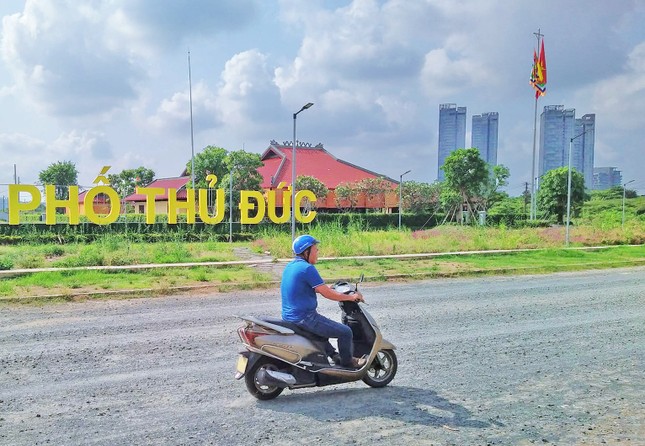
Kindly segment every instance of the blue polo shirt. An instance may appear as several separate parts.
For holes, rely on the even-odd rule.
[[[317,305],[317,297],[314,288],[325,283],[314,266],[300,257],[297,257],[286,266],[282,275],[281,288],[282,310],[282,319],[286,321],[295,322],[300,322],[309,312],[315,312]]]

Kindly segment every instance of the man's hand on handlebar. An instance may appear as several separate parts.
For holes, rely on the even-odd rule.
[[[359,302],[365,303],[365,301],[363,296],[359,291],[355,291],[351,296],[353,299],[353,301],[358,303]]]

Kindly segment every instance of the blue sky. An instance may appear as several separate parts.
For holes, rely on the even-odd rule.
[[[90,186],[103,165],[112,165],[111,173],[142,166],[153,169],[158,177],[177,176],[191,157],[191,144],[187,54],[191,54],[195,152],[208,145],[263,153],[272,138],[280,142],[292,139],[292,114],[309,101],[316,105],[298,116],[298,140],[323,144],[334,156],[393,178],[412,168],[407,179],[432,183],[437,177],[438,108],[442,102],[467,106],[467,145],[470,141],[471,115],[496,110],[500,117],[498,161],[511,169],[509,193],[519,196],[531,175],[534,97],[528,82],[538,27],[545,36],[548,73],[547,95],[539,100],[539,107],[557,104],[576,109],[576,116],[596,113],[595,166],[617,166],[634,188],[645,194],[645,2],[632,0],[605,1],[403,0],[308,1],[248,0],[95,0],[4,0],[0,5],[0,183],[12,183],[15,163],[21,183],[36,183],[39,172],[55,161],[74,161],[81,185]]]

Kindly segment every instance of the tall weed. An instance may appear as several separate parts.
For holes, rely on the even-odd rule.
[[[170,242],[155,245],[153,256],[153,263],[184,263],[191,260],[191,256],[189,251],[184,243],[176,242]]]

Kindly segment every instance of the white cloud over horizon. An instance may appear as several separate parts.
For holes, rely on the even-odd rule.
[[[415,0],[293,1],[182,1],[163,3],[150,0],[116,0],[79,3],[71,0],[10,0],[2,4],[0,103],[0,183],[12,182],[15,163],[24,182],[36,182],[38,173],[55,161],[70,160],[76,163],[82,184],[89,184],[103,165],[112,165],[112,172],[145,165],[162,178],[179,174],[190,157],[190,119],[187,52],[191,52],[193,113],[196,151],[208,145],[263,153],[271,139],[291,140],[292,113],[308,101],[316,105],[298,118],[298,139],[323,144],[335,156],[393,178],[412,167],[409,179],[431,182],[437,177],[438,104],[448,102],[468,107],[468,130],[472,115],[494,110],[500,113],[498,161],[511,169],[510,194],[519,194],[530,179],[534,96],[528,82],[537,28],[545,35],[549,84],[539,107],[558,103],[576,109],[576,116],[596,113],[596,165],[614,165],[644,193],[645,185],[642,117],[645,113],[645,3],[637,1],[540,2]]]

